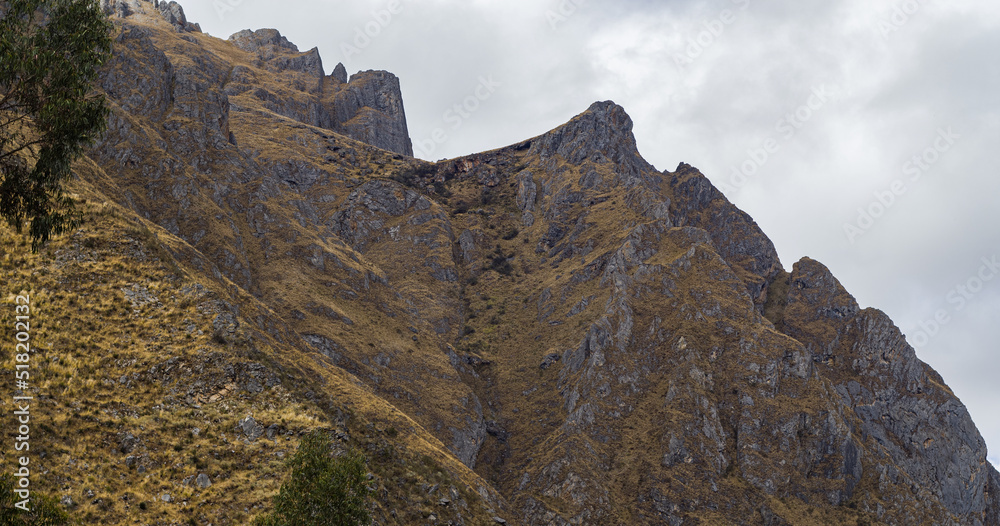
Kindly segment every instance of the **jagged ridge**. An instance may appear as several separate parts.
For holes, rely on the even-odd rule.
[[[145,18],[141,3],[116,1],[112,11],[127,15],[102,85],[114,104],[111,131],[89,156],[104,172],[87,172],[86,182],[192,245],[173,257],[251,295],[274,312],[277,320],[246,319],[246,324],[282,324],[326,357],[325,367],[348,372],[442,441],[442,453],[461,461],[507,499],[524,524],[681,524],[693,521],[749,524],[870,523],[996,524],[998,479],[968,413],[933,370],[921,362],[883,313],[860,308],[824,266],[807,258],[784,270],[768,237],[690,165],[659,173],[638,154],[628,113],[612,102],[598,103],[556,130],[504,148],[429,165],[402,155],[409,152],[400,98],[380,96],[395,78],[384,74],[347,75],[341,66],[326,77],[316,50],[302,53],[274,30],[238,33],[227,43],[199,34],[176,14]]]

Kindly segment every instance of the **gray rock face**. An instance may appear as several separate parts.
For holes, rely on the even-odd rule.
[[[670,215],[675,225],[682,226],[692,226],[704,229],[711,235],[713,244],[724,259],[740,274],[759,309],[763,308],[769,283],[781,269],[781,264],[772,242],[749,216],[731,203],[696,169],[682,162],[674,172],[664,172],[664,176],[669,178],[669,186],[671,190]]]
[[[858,305],[825,266],[807,257],[795,264],[791,274],[782,330],[803,343],[817,365],[818,372],[833,381],[845,407],[843,414],[846,422],[853,422],[853,434],[870,442],[843,454],[843,472],[851,472],[853,481],[860,481],[864,473],[873,471],[878,474],[878,494],[888,501],[895,499],[896,509],[908,510],[909,495],[901,496],[892,487],[911,486],[924,488],[934,496],[934,504],[942,506],[962,524],[993,524],[987,520],[991,504],[990,487],[996,472],[986,460],[985,444],[966,409],[935,371],[919,360],[899,330],[885,314],[875,309],[860,310]],[[909,516],[907,511],[894,518],[907,523],[917,521],[917,515]],[[842,498],[850,498],[851,484]]]
[[[282,36],[278,30],[266,28],[253,31],[248,29],[237,32],[229,37],[229,41],[241,49],[253,53],[257,53],[269,58],[274,56],[276,49],[288,52],[299,53],[298,47]]]
[[[995,470],[990,470],[989,477],[989,483],[986,489],[986,509],[984,525],[993,525],[1000,524],[1000,474]]]
[[[257,56],[259,66],[277,73],[302,74],[303,77],[290,77],[291,88],[309,94],[306,98],[293,91],[279,94],[262,87],[250,76],[243,72],[234,72],[226,89],[230,95],[251,92],[272,111],[307,124],[329,129],[374,146],[412,157],[412,144],[409,138],[398,77],[385,71],[362,71],[348,78],[346,68],[340,62],[330,76],[326,77],[317,48],[299,54],[298,48],[274,29],[263,29],[255,31],[244,30],[231,36],[228,40],[238,47]]]
[[[399,81],[396,76],[385,71],[366,71],[353,74],[347,83],[333,98],[332,102],[325,106],[332,120],[327,127],[351,137],[384,149],[409,156],[413,155],[412,144],[408,134]]]
[[[101,7],[105,14],[122,18],[126,18],[138,13],[146,13],[150,12],[157,13],[178,32],[201,32],[200,26],[187,20],[181,5],[174,1],[142,0],[101,0]]]
[[[101,0],[101,6],[106,15],[113,15],[121,18],[125,18],[142,9],[140,3],[151,3],[145,0]]]
[[[140,439],[131,433],[124,433],[120,439],[119,448],[121,452],[126,454],[133,452],[140,443]]]
[[[212,482],[208,475],[204,473],[200,473],[195,480],[196,485],[201,489],[206,489],[212,486]]]
[[[859,313],[859,305],[824,265],[809,258],[804,258],[794,265],[790,280],[784,323],[780,330],[804,344],[809,352],[815,355],[817,360],[823,360],[830,357],[839,329]]]
[[[639,155],[632,130],[633,124],[632,120],[622,107],[610,101],[592,103],[587,111],[579,115],[565,125],[532,141],[531,150],[545,160],[557,155],[574,165],[578,165],[588,161],[599,164],[610,161],[616,168],[616,183],[628,186],[636,184],[635,178],[641,174],[650,172],[651,166]]]
[[[343,84],[348,82],[348,74],[345,67],[341,61],[334,69],[331,76],[334,79]]]
[[[162,2],[158,3],[158,9],[162,17],[178,31],[183,31],[187,28],[188,23],[182,7],[175,1],[171,1],[169,2]]]
[[[251,443],[255,441],[263,435],[265,431],[264,427],[260,424],[251,416],[248,416],[243,419],[239,420],[234,430],[239,434],[244,435],[246,441]]]
[[[332,230],[359,251],[365,251],[369,243],[384,236],[385,216],[399,217],[409,210],[424,211],[430,210],[432,203],[425,197],[394,182],[388,181],[373,181],[363,185],[351,193],[348,199],[348,204],[334,215],[331,221]],[[413,241],[433,243],[432,239]]]
[[[964,406],[944,385],[939,375],[919,360],[900,332],[883,312],[866,308],[844,328],[838,353],[843,353],[844,365],[859,376],[871,378],[863,388],[858,382],[849,381],[836,387],[845,401],[861,419],[861,435],[872,437],[891,458],[891,465],[880,459],[872,466],[874,459],[868,459],[868,469],[888,470],[888,466],[898,467],[901,475],[931,492],[950,513],[963,518],[964,524],[980,524],[988,503],[986,496],[992,470],[985,457],[985,444]]]
[[[517,206],[522,212],[522,224],[526,227],[531,227],[535,222],[534,213],[537,197],[537,187],[534,181],[533,175],[529,170],[524,170],[517,176],[518,192],[516,198]]]
[[[159,121],[165,117],[171,101],[175,74],[173,65],[163,52],[157,49],[150,38],[150,31],[145,28],[127,25],[116,38],[115,43],[119,50],[105,66],[99,82],[109,98],[119,104],[125,112],[149,117]]]
[[[262,65],[276,72],[289,70],[303,73],[316,79],[320,79],[324,76],[324,72],[321,59],[317,47],[300,54],[297,46],[289,41],[275,29],[262,29],[255,31],[243,30],[229,37],[229,41],[241,49],[257,55]]]
[[[475,467],[477,455],[487,436],[487,426],[483,419],[482,408],[481,404],[477,397],[473,397],[470,405],[474,409],[474,413],[466,413],[465,422],[466,426],[460,429],[452,428],[453,440],[451,449],[462,463],[471,468]]]

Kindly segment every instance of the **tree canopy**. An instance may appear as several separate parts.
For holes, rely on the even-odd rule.
[[[365,459],[359,454],[353,452],[334,458],[331,454],[330,440],[327,434],[320,432],[313,432],[302,440],[294,457],[290,460],[291,474],[288,480],[283,484],[274,500],[274,508],[271,513],[257,518],[253,526],[348,526],[367,525],[370,521],[368,503],[371,493],[368,483]]]
[[[105,130],[108,112],[103,96],[94,92],[93,83],[101,66],[111,55],[111,33],[113,26],[102,11],[97,0],[0,0],[0,216],[20,234],[26,223],[35,250],[52,235],[62,233],[76,223],[73,201],[64,193],[63,185],[70,175],[72,162]]]

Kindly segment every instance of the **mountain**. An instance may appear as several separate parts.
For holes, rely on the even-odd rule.
[[[76,167],[72,190],[86,201],[84,227],[35,254],[5,229],[0,273],[12,292],[27,291],[36,301],[38,433],[31,444],[46,472],[36,482],[87,523],[242,524],[267,509],[285,474],[283,462],[306,431],[329,429],[340,448],[359,448],[370,459],[376,524],[852,524],[1000,525],[1000,476],[986,460],[986,446],[965,408],[938,374],[920,360],[885,313],[860,307],[823,264],[805,257],[786,270],[766,234],[691,165],[660,172],[640,157],[626,110],[610,101],[596,103],[558,129],[510,146],[432,164],[413,158],[397,77],[382,71],[326,74],[317,50],[302,52],[275,30],[243,31],[224,41],[202,33],[175,2],[104,0],[119,32],[100,83],[112,109],[108,132]]]

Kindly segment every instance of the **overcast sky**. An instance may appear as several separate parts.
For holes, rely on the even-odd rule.
[[[224,38],[239,30],[275,27],[303,50],[319,47],[327,73],[342,61],[350,72],[385,68],[400,77],[409,129],[417,156],[434,161],[508,145],[555,128],[599,100],[614,100],[630,113],[641,154],[659,169],[674,169],[681,160],[700,168],[733,202],[754,217],[775,244],[786,269],[806,255],[824,262],[863,306],[885,310],[967,406],[990,447],[990,461],[1000,465],[1000,380],[1000,271],[992,267],[1000,251],[1000,3],[965,0],[728,0],[694,1],[505,0],[501,1],[413,0],[333,1],[307,0],[185,0],[185,13],[208,33]]]

